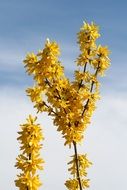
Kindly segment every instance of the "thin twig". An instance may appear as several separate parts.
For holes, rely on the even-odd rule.
[[[89,97],[85,105],[84,106],[83,113],[82,111],[82,116],[83,116],[85,111],[87,108],[89,101]],[[92,81],[90,91],[90,93],[92,93],[94,85],[94,83],[96,82]],[[99,63],[98,66],[94,75],[96,78],[98,73],[99,67]]]
[[[54,109],[49,106],[50,105],[45,104],[47,103],[43,101],[44,105],[51,110],[51,112],[58,116],[58,114],[53,110]]]
[[[58,89],[55,89],[56,92],[58,96],[55,96],[56,98],[62,100],[62,99],[59,93]],[[52,87],[48,79],[46,77],[46,82],[49,86],[51,89]],[[65,113],[66,115],[67,113],[65,109],[64,107],[63,109]],[[53,112],[55,113],[54,110]]]
[[[81,87],[83,82],[83,80],[82,78],[79,84],[79,91]],[[84,66],[83,72],[85,73],[86,71],[87,61]]]
[[[75,153],[75,157],[76,169],[77,175],[77,179],[79,183],[80,190],[82,190],[82,186],[80,177],[79,168],[78,158],[77,149],[77,145],[75,141],[73,141],[74,149]]]

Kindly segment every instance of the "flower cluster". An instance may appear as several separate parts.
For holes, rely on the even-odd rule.
[[[71,165],[71,166],[68,170],[71,174],[73,177],[73,179],[70,178],[70,179],[65,182],[66,187],[70,190],[77,190],[81,188],[79,187],[81,184],[82,188],[86,188],[89,187],[89,179],[87,179],[83,178],[87,176],[87,172],[86,169],[90,167],[92,163],[87,159],[87,155],[80,155],[78,154],[76,159],[75,155],[72,156],[72,160],[67,164]],[[77,178],[77,175],[81,176],[80,177],[80,184]],[[77,164],[78,162],[78,175],[77,172]],[[77,158],[77,161],[76,160]]]
[[[58,44],[47,39],[44,49],[36,54],[32,53],[28,54],[24,62],[27,71],[29,75],[32,75],[35,81],[35,85],[31,87],[26,90],[27,94],[30,98],[38,112],[46,112],[53,117],[53,121],[55,126],[57,126],[57,130],[61,132],[62,135],[65,140],[65,145],[69,145],[70,149],[73,144],[75,148],[78,143],[81,143],[84,137],[84,133],[87,127],[90,123],[91,117],[96,107],[96,102],[100,97],[99,92],[99,88],[100,84],[98,80],[98,76],[103,76],[106,70],[110,66],[110,61],[108,57],[109,51],[106,46],[97,45],[96,41],[100,36],[99,32],[99,28],[93,23],[89,24],[85,22],[78,33],[78,42],[80,50],[80,54],[76,60],[77,68],[74,74],[74,81],[69,81],[69,79],[65,77],[63,68],[59,59],[60,52]],[[67,188],[76,190],[77,188],[83,189],[75,184],[81,184],[80,179],[81,171],[78,176],[71,180],[66,182],[66,186]],[[79,157],[75,158],[75,167],[78,172],[79,169]],[[82,187],[88,187],[88,181],[82,181]],[[75,188],[72,188],[72,184],[74,184]],[[75,154],[76,157],[76,151]]]
[[[105,70],[109,67],[109,60],[108,56],[109,52],[106,46],[96,46],[96,40],[100,35],[98,32],[98,27],[92,23],[92,25],[85,23],[78,34],[78,42],[80,47],[81,53],[77,59],[77,64],[80,68],[75,71],[75,79],[72,83],[64,76],[63,69],[59,60],[58,61],[58,57],[60,53],[58,45],[54,42],[50,42],[48,39],[43,50],[37,53],[37,56],[33,53],[27,55],[24,61],[28,74],[33,75],[36,82],[34,87],[26,89],[28,95],[34,103],[34,107],[40,112],[46,111],[50,115],[54,116],[54,124],[58,127],[57,130],[60,131],[65,139],[65,144],[71,145],[74,141],[78,143],[83,139],[83,133],[90,121],[92,114],[96,107],[95,104],[97,99],[99,99],[99,82],[97,78],[98,75],[103,75]]]
[[[41,184],[39,177],[36,173],[37,170],[43,170],[43,166],[44,160],[40,158],[40,154],[39,152],[42,146],[40,143],[40,141],[44,139],[43,134],[42,136],[42,131],[39,124],[35,124],[35,122],[37,118],[35,116],[35,118],[30,115],[29,116],[26,123],[22,125],[21,126],[21,130],[22,131],[18,132],[19,136],[17,139],[21,143],[20,150],[22,151],[20,155],[17,157],[17,161],[15,166],[16,168],[21,170],[22,171],[21,174],[17,175],[17,179],[15,181],[16,186],[19,187],[20,190],[38,190],[38,187],[42,185]]]

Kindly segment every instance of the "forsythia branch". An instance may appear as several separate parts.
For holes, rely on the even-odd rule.
[[[80,54],[76,60],[77,68],[74,73],[74,80],[70,81],[65,75],[63,66],[59,60],[60,50],[58,44],[47,39],[44,48],[36,54],[32,53],[28,54],[24,62],[26,70],[28,74],[33,76],[35,82],[35,86],[26,90],[28,95],[33,103],[38,112],[46,112],[53,117],[53,121],[55,126],[57,127],[57,131],[61,131],[62,137],[66,140],[64,145],[68,145],[70,148],[74,145],[74,154],[72,159],[69,163],[72,167],[68,169],[73,177],[66,181],[65,184],[68,190],[82,190],[89,187],[89,179],[87,179],[87,168],[90,167],[91,163],[87,158],[87,154],[78,154],[77,149],[77,145],[81,143],[84,138],[85,133],[87,127],[90,123],[92,115],[96,107],[96,102],[100,97],[99,88],[100,84],[98,79],[99,75],[101,78],[110,65],[109,54],[109,49],[105,46],[97,45],[96,40],[100,37],[99,30],[98,26],[93,23],[90,24],[85,22],[81,28],[77,35],[80,50]]]
[[[21,154],[17,157],[17,161],[15,165],[16,168],[21,170],[22,172],[21,171],[20,175],[17,175],[17,179],[15,180],[15,184],[19,189],[20,190],[38,190],[42,183],[40,181],[39,176],[40,175],[36,174],[37,170],[43,170],[43,165],[44,161],[41,157],[40,159],[40,152],[39,152],[42,146],[42,144],[40,144],[40,141],[44,139],[40,125],[35,123],[37,119],[37,117],[35,117],[35,118],[30,115],[29,116],[26,123],[22,125],[21,124],[21,129],[18,133],[19,135],[18,140],[21,144],[20,148],[21,152]]]
[[[80,177],[79,168],[78,157],[77,150],[77,146],[75,142],[73,141],[74,148],[75,156],[76,167],[77,175],[77,179],[79,183],[79,186],[80,190],[82,190],[82,186]]]

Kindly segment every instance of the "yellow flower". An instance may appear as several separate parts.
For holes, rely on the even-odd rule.
[[[87,174],[86,169],[90,167],[92,164],[88,159],[86,154],[84,155],[85,154],[82,155],[78,154],[77,157],[79,168],[79,173],[81,177],[84,176],[88,175]],[[68,172],[69,170],[71,174],[75,177],[77,172],[76,163],[76,158],[74,154],[72,157],[71,155],[72,159],[68,164],[72,166],[68,169]]]
[[[65,184],[65,185],[68,189],[69,190],[78,190],[79,189],[78,186],[79,188],[78,180],[74,179],[70,179],[66,181]]]
[[[99,28],[97,25],[92,22],[91,24],[84,22],[84,23],[77,35],[80,52],[79,56],[76,60],[77,68],[74,73],[74,81],[68,79],[64,74],[64,68],[59,60],[60,50],[58,44],[48,39],[46,41],[44,48],[36,54],[32,53],[27,55],[24,62],[27,72],[33,76],[35,83],[34,87],[27,89],[27,94],[30,98],[38,112],[46,112],[53,117],[53,122],[57,129],[62,135],[65,140],[65,145],[67,145],[71,148],[72,144],[74,147],[81,143],[84,138],[87,126],[90,124],[92,115],[96,108],[96,103],[100,96],[99,89],[100,85],[99,81],[98,76],[103,76],[105,72],[108,68],[110,64],[109,53],[109,49],[105,46],[97,45],[96,40],[100,37]],[[30,158],[29,160],[20,156],[17,160],[17,167],[26,170],[26,167],[29,172],[32,170],[33,174],[34,174],[37,168],[41,168],[41,163],[43,163],[43,160],[38,159],[37,152],[41,149],[41,144],[38,144],[43,136],[42,136],[39,128],[28,120],[28,123],[23,125],[22,128],[19,139],[21,143],[21,149],[23,152],[23,154],[30,155]],[[87,158],[88,156],[75,153],[71,162],[70,161],[71,166],[69,169],[70,173],[73,175],[74,179],[70,179],[66,181],[65,186],[70,190],[79,190],[79,179],[81,182],[82,188],[86,188],[89,187],[89,181],[90,180],[86,179],[87,173],[87,169],[91,164]],[[32,154],[36,154],[33,157]]]
[[[33,53],[27,55],[25,60],[24,61],[25,66],[27,70],[28,74],[32,74],[33,75],[36,82],[40,85],[46,86],[45,85],[46,79],[51,80],[55,79],[56,78],[60,78],[63,74],[63,67],[62,67],[60,62],[58,59],[58,57],[60,53],[59,47],[57,43],[55,42],[51,42],[48,40],[47,40],[44,48],[41,52],[40,50],[38,54],[36,55]]]
[[[42,134],[42,130],[40,127],[40,125],[35,123],[37,119],[37,117],[32,117],[30,114],[25,124],[21,125],[21,131],[18,132],[19,136],[17,139],[20,141],[21,145],[20,147],[21,153],[17,158],[17,161],[15,165],[16,168],[21,170],[23,172],[19,175],[17,175],[17,179],[15,181],[16,186],[19,187],[20,190],[27,190],[25,189],[34,190],[38,190],[38,188],[41,184],[40,180],[38,175],[35,175],[38,169],[39,170],[43,170],[43,165],[44,161],[41,157],[40,159],[40,149],[42,146],[40,143],[41,140],[44,140],[44,138]]]
[[[28,53],[30,54],[27,54],[25,61],[24,59],[25,66],[27,69],[28,74],[30,75],[35,73],[35,69],[37,65],[38,60],[37,56],[33,53]]]
[[[25,189],[33,190],[38,190],[38,189],[42,184],[40,181],[39,177],[38,175],[34,176],[31,176],[30,173],[26,172],[28,173],[23,174],[25,173],[23,173],[19,175],[17,175],[18,179],[16,180],[15,181],[16,186],[19,187],[19,190],[27,190]]]
[[[84,22],[83,26],[81,28],[79,33],[78,34],[78,42],[80,46],[80,50],[83,52],[85,48],[86,50],[91,48],[95,48],[96,46],[95,42],[96,40],[100,35],[98,32],[99,29],[98,26],[97,26],[93,23],[89,24],[85,22]]]

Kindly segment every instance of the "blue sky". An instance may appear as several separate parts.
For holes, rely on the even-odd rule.
[[[62,60],[67,72],[68,68],[67,67],[68,65],[70,69],[70,73],[72,72],[71,67],[72,69],[74,65],[74,61],[77,55],[78,50],[78,46],[76,44],[76,34],[82,24],[83,20],[85,20],[89,22],[93,21],[100,26],[100,31],[102,35],[98,42],[103,44],[108,45],[112,53],[111,55],[111,59],[114,64],[112,66],[110,70],[111,83],[117,88],[114,80],[117,80],[117,84],[122,91],[126,87],[117,79],[118,73],[122,74],[124,81],[125,79],[125,70],[123,69],[126,65],[126,54],[127,44],[124,42],[127,37],[126,14],[126,8],[127,4],[126,1],[87,1],[83,0],[77,1],[69,1],[65,0],[61,1],[51,1],[47,0],[43,1],[32,1],[34,0],[28,1],[7,1],[0,1],[0,25],[1,23],[0,40],[1,40],[0,47],[1,52],[0,61],[2,64],[0,71],[2,71],[2,75],[0,77],[0,85],[4,86],[3,85],[7,82],[8,85],[24,85],[24,82],[29,79],[25,76],[23,68],[21,63],[25,56],[28,51],[36,51],[42,48],[44,44],[45,39],[48,37],[53,40],[56,40],[60,45],[62,53],[61,60]],[[17,75],[17,81],[15,79]]]
[[[123,0],[94,0],[89,1],[83,0],[34,0],[0,0],[0,86],[1,90],[0,97],[0,106],[1,124],[0,128],[2,136],[0,140],[0,144],[4,145],[1,149],[1,165],[0,176],[2,176],[0,182],[0,187],[5,190],[9,189],[17,189],[14,185],[13,181],[17,172],[13,166],[18,152],[18,144],[16,141],[18,125],[26,120],[24,119],[30,112],[35,113],[29,100],[25,94],[25,89],[30,85],[32,85],[32,81],[25,72],[22,62],[27,52],[36,51],[42,48],[47,37],[58,42],[61,49],[61,55],[60,59],[65,67],[65,70],[68,77],[72,78],[75,66],[74,62],[79,52],[76,42],[76,35],[84,20],[88,22],[93,21],[100,26],[101,37],[97,42],[109,47],[111,54],[111,68],[106,72],[106,77],[101,80],[102,82],[101,90],[102,98],[98,104],[98,108],[92,120],[92,125],[88,130],[85,145],[83,145],[83,150],[87,150],[94,165],[90,170],[91,186],[90,190],[98,189],[102,190],[123,190],[127,189],[127,164],[126,166],[127,154],[126,148],[127,140],[127,131],[126,127],[127,121],[126,115],[127,111],[126,107],[127,83],[127,33],[127,1]],[[44,117],[39,116],[40,121],[45,127],[46,136],[52,140],[45,140],[45,146],[48,151],[44,150],[44,155],[47,160],[47,164],[45,170],[45,175],[42,176],[45,190],[52,189],[65,189],[63,184],[66,179],[66,167],[67,155],[70,155],[69,150],[63,147],[63,142],[60,135],[55,131],[50,120],[45,114]],[[51,162],[57,162],[61,172],[59,176],[55,173],[56,169]],[[62,157],[56,155],[52,156],[52,142],[54,146],[54,151],[59,152]],[[58,138],[60,143],[56,144]],[[60,183],[55,183],[57,179]],[[64,164],[60,165],[62,161]]]

